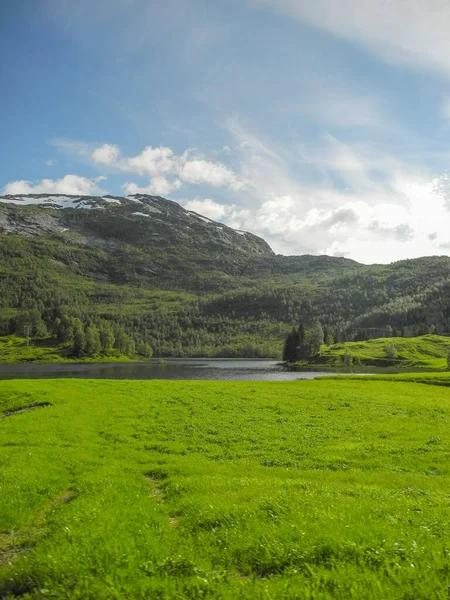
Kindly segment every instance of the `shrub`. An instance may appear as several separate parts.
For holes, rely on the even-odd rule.
[[[151,346],[147,343],[142,342],[138,345],[137,350],[138,353],[146,358],[151,358],[153,354],[153,350]]]
[[[393,359],[397,358],[397,351],[395,346],[393,343],[389,343],[385,345],[385,353],[388,359]]]
[[[343,357],[344,366],[349,367],[353,366],[353,357],[351,353],[347,348],[346,351]]]

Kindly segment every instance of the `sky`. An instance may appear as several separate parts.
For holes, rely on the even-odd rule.
[[[146,193],[166,197],[210,218],[263,237],[277,253],[344,256],[365,263],[383,263],[429,255],[450,255],[450,2],[444,0],[176,0],[18,0],[0,3],[0,132],[2,147],[0,166],[0,194],[53,193],[93,195]]]

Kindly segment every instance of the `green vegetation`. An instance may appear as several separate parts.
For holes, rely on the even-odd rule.
[[[325,337],[329,340],[332,336],[328,333],[330,328],[326,327],[327,333],[326,337],[320,322],[316,322],[312,327],[306,330],[301,322],[299,328],[293,328],[286,338],[283,351],[283,360],[287,362],[294,362],[298,360],[305,361],[316,354],[320,353],[321,348],[324,343]]]
[[[241,235],[228,228],[192,217],[174,202],[152,198],[147,202],[158,211],[150,219],[133,216],[137,204],[129,201],[127,206],[103,203],[103,210],[64,209],[60,210],[31,206],[0,205],[2,228],[10,233],[0,234],[0,335],[32,336],[37,339],[51,339],[50,345],[61,343],[61,321],[79,319],[71,342],[73,357],[110,356],[111,350],[134,357],[135,350],[142,355],[167,356],[280,357],[286,334],[302,322],[308,330],[322,328],[325,344],[359,341],[381,337],[410,337],[420,335],[450,333],[450,257],[430,257],[384,265],[364,266],[348,259],[322,256],[276,256],[263,240],[249,234]],[[98,352],[98,335],[107,328],[114,337],[113,345]]]
[[[450,372],[446,371],[447,372],[427,372],[405,373],[388,373],[390,374],[381,373],[367,374],[363,376],[357,374],[335,375],[328,375],[320,378],[324,380],[344,380],[348,381],[353,380],[377,381],[392,382],[411,382],[420,383],[428,385],[438,385],[448,387],[450,387]]]
[[[108,355],[102,354],[78,357],[73,354],[71,345],[66,343],[58,343],[54,340],[44,339],[39,339],[31,340],[28,344],[26,339],[15,336],[4,336],[0,338],[0,363],[18,363],[35,362],[48,363],[71,362],[125,362],[130,360],[129,356],[122,354],[116,350],[109,353]],[[145,360],[147,357],[143,354],[135,354],[135,358],[139,360]]]
[[[410,382],[342,379],[284,383],[93,381],[84,380],[12,381],[0,382],[0,412],[10,415],[0,421],[0,597],[19,599],[202,598],[359,599],[447,599],[449,577],[450,389]],[[29,405],[34,410],[12,413]],[[431,374],[436,380],[449,374]]]
[[[311,357],[307,363],[317,366],[335,367],[356,365],[386,367],[411,368],[423,368],[443,370],[448,368],[447,359],[450,348],[450,337],[431,335],[427,335],[414,338],[382,338],[361,342],[350,342],[334,344],[328,347],[323,346],[320,353]]]
[[[101,270],[105,257],[99,251],[64,243],[57,239],[40,239],[33,241],[14,236],[0,236],[0,332],[4,335],[13,334],[22,337],[28,334],[38,342],[45,338],[48,346],[58,346],[60,342],[70,342],[72,357],[95,355],[95,344],[86,349],[86,332],[109,328],[114,337],[113,349],[134,358],[135,351],[146,356],[214,356],[279,357],[283,338],[288,326],[263,316],[244,320],[230,313],[225,316],[210,313],[208,308],[211,295],[196,293],[184,291],[178,288],[185,278],[174,284],[163,277],[157,282],[158,287],[175,286],[175,290],[155,289],[155,283],[146,281],[141,284],[117,283],[118,273],[110,269],[110,277],[115,283],[109,283],[107,274],[89,272],[96,268]],[[62,331],[61,325],[78,319],[76,329]],[[127,262],[130,274],[137,265]],[[132,254],[125,261],[135,260]],[[122,264],[117,257],[117,269]],[[74,340],[78,335],[78,345],[74,345]],[[166,259],[170,265],[172,260],[169,255]],[[111,353],[101,351],[105,357]],[[206,270],[205,278],[211,274]]]

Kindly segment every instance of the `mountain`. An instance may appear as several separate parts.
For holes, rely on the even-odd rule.
[[[204,267],[216,268],[232,273],[252,257],[273,257],[273,252],[265,241],[247,232],[237,231],[183,208],[175,202],[158,197],[145,195],[122,197],[105,196],[99,197],[48,195],[6,196],[0,198],[0,233],[14,234],[31,237],[58,236],[70,244],[107,251],[108,255],[98,266],[98,270],[119,258],[122,262],[124,254],[134,251],[133,265],[127,265],[127,274],[150,278],[155,277],[178,281],[180,276],[185,280],[186,274]],[[117,279],[110,269],[106,268],[105,275],[112,280]]]
[[[308,325],[317,320],[333,328],[334,335],[352,339],[400,332],[406,335],[450,332],[450,258],[432,257],[383,265],[366,266],[345,258],[324,256],[277,256],[264,240],[248,232],[238,231],[182,207],[175,202],[156,196],[144,195],[104,197],[34,194],[0,196],[0,334],[23,333],[24,323],[32,322],[33,332],[56,334],[56,324],[63,317],[79,319],[84,328],[110,325],[133,339],[135,344],[148,343],[157,355],[278,355],[287,330],[301,321]]]
[[[199,252],[205,249],[226,253],[231,249],[249,256],[274,255],[266,241],[252,234],[242,231],[237,231],[191,211],[186,210],[177,203],[157,196],[139,195],[124,197],[105,196],[101,197],[52,195],[4,196],[0,197],[1,209],[0,233],[17,233],[21,235],[43,235],[73,231],[81,234],[85,244],[100,247],[113,247],[121,243],[130,243],[137,246],[163,244],[164,247],[177,244],[195,247]],[[17,206],[26,210],[17,211]]]
[[[160,287],[175,287],[191,291],[229,289],[229,275],[250,277],[277,274],[335,272],[358,266],[355,262],[343,258],[306,256],[292,257],[276,256],[264,240],[250,233],[236,230],[191,211],[186,210],[177,203],[157,196],[139,195],[124,197],[105,196],[101,197],[38,194],[0,197],[0,234],[16,235],[36,240],[45,245],[46,239],[57,240],[84,249],[86,253],[100,251],[92,265],[95,270],[86,274],[113,283],[129,283],[137,285],[156,284]]]

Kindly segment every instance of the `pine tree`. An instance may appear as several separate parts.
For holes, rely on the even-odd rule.
[[[305,342],[305,329],[303,323],[300,323],[298,330],[298,345],[300,346],[304,344]]]
[[[287,362],[294,362],[298,359],[299,333],[294,327],[291,332],[287,335],[284,346],[283,353],[283,360]]]

